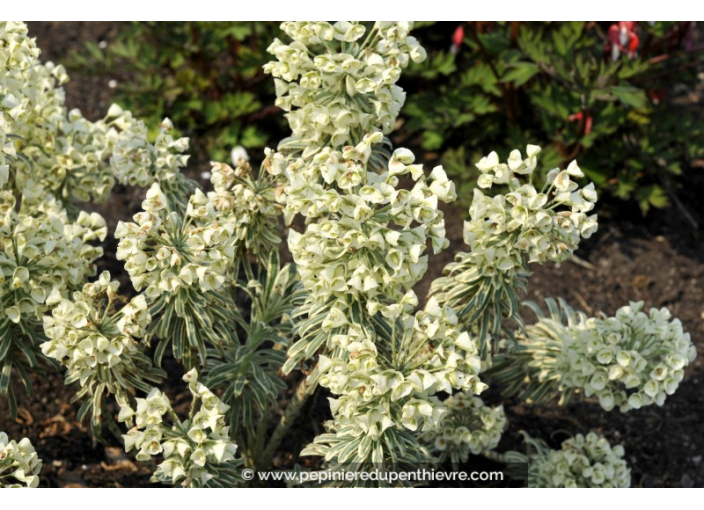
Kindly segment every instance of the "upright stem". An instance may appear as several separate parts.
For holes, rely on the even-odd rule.
[[[270,416],[270,412],[265,409],[260,417],[260,421],[257,426],[254,438],[254,446],[250,450],[250,456],[253,461],[260,458],[265,445],[265,441],[267,430],[267,426]]]
[[[267,470],[271,464],[274,454],[284,438],[289,429],[300,413],[304,405],[317,387],[317,383],[313,384],[309,382],[306,376],[299,384],[295,393],[289,403],[284,414],[279,422],[262,454],[257,460],[256,465],[259,470]]]

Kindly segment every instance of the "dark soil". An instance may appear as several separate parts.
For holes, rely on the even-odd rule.
[[[628,413],[604,412],[598,404],[587,402],[561,407],[554,405],[529,406],[517,401],[503,401],[511,426],[498,450],[520,449],[520,429],[557,446],[570,435],[596,430],[625,447],[635,486],[704,487],[704,279],[703,228],[692,228],[678,208],[652,212],[646,219],[626,206],[599,208],[601,225],[598,234],[582,244],[577,261],[534,267],[527,298],[538,301],[551,296],[565,298],[570,304],[591,314],[612,312],[630,301],[645,301],[646,307],[669,307],[691,334],[700,354],[675,394],[661,407],[653,406]],[[0,402],[0,428],[14,438],[30,437],[44,463],[41,485],[64,487],[149,486],[150,468],[125,455],[116,439],[107,438],[107,445],[94,441],[87,427],[75,421],[78,404],[68,404],[73,393],[58,372],[34,378],[35,393],[31,398],[19,393],[20,417],[14,422],[9,421],[5,402]],[[84,41],[109,41],[119,31],[119,23],[44,22],[30,24],[30,33],[35,37],[46,58],[60,63],[72,49],[81,49]],[[66,88],[68,107],[79,107],[89,119],[101,118],[109,106],[112,94],[107,82],[120,77],[92,77],[73,72]],[[329,412],[325,394],[319,393],[312,399],[275,460],[277,466],[290,467],[298,461],[298,451],[318,433]],[[448,207],[445,212],[452,249],[431,259],[431,268],[418,289],[420,296],[462,246],[462,224],[467,211]],[[94,208],[106,217],[111,228],[138,210],[143,191],[119,188],[108,203]],[[704,212],[697,191],[704,189],[704,177],[693,172],[691,183],[680,195],[684,208],[703,226]],[[109,239],[100,269],[109,269],[128,285],[120,264],[114,259],[115,241]],[[488,400],[493,403],[503,402],[492,390]]]

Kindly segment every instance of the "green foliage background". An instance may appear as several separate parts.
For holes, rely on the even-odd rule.
[[[273,82],[260,68],[269,60],[266,48],[273,38],[281,35],[276,22],[134,22],[122,24],[117,40],[103,49],[96,43],[87,43],[84,51],[72,53],[69,68],[117,76],[117,103],[145,120],[155,135],[162,118],[169,117],[182,135],[191,137],[193,153],[213,160],[228,161],[230,150],[238,145],[248,148],[262,148],[269,142],[284,137],[286,123],[278,108],[273,106],[275,96]]]
[[[624,54],[614,62],[608,47],[608,27],[614,22],[417,22],[415,33],[430,55],[424,63],[411,65],[400,82],[408,95],[394,142],[426,151],[428,160],[441,162],[458,185],[459,196],[467,205],[477,173],[473,163],[494,148],[503,159],[511,149],[532,143],[543,147],[543,172],[578,158],[580,166],[608,198],[636,199],[642,211],[667,206],[695,162],[704,158],[704,137],[701,108],[675,104],[697,83],[697,74],[704,70],[702,47],[692,47],[692,24],[685,22],[638,23],[640,42],[636,56]],[[139,22],[124,25],[116,41],[103,50],[93,43],[73,56],[71,66],[124,77],[118,81],[118,102],[148,120],[154,130],[166,115],[194,142],[194,152],[210,159],[227,160],[234,145],[254,149],[272,145],[285,134],[285,120],[274,104],[273,82],[262,73],[261,66],[270,59],[265,46],[275,37],[285,39],[275,22],[220,22],[152,23]],[[451,52],[452,35],[460,24],[465,32],[463,42]]]

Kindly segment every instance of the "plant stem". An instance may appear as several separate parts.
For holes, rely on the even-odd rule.
[[[254,439],[254,446],[250,453],[252,459],[259,459],[262,454],[262,451],[264,448],[265,439],[267,430],[267,424],[270,417],[270,413],[267,408],[260,417],[260,421],[257,426]]]
[[[257,469],[262,470],[268,469],[271,464],[274,454],[284,438],[289,429],[301,411],[308,399],[314,392],[317,387],[317,381],[314,385],[309,382],[306,376],[299,384],[295,393],[289,403],[284,414],[281,418],[266,447],[261,455],[256,462]]]
[[[498,463],[507,463],[506,457],[502,454],[492,450],[489,450],[482,453],[483,456],[488,459]]]

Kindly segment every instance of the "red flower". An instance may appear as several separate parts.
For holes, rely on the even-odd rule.
[[[627,52],[630,57],[634,57],[639,45],[639,38],[635,31],[636,27],[636,22],[632,21],[620,21],[609,26],[608,36],[609,42],[606,49],[611,52],[613,61],[618,60],[621,52]]]
[[[457,54],[462,43],[464,38],[464,29],[462,25],[459,25],[455,30],[452,36],[452,44],[450,50],[452,54]]]
[[[638,35],[631,31],[630,36],[628,43],[629,56],[632,58],[634,56],[639,45],[639,39]]]
[[[580,122],[584,119],[584,134],[587,135],[591,132],[593,123],[593,118],[589,115],[587,113],[585,117],[585,112],[580,111],[580,112],[575,113],[568,116],[568,122],[573,122],[577,121]]]

